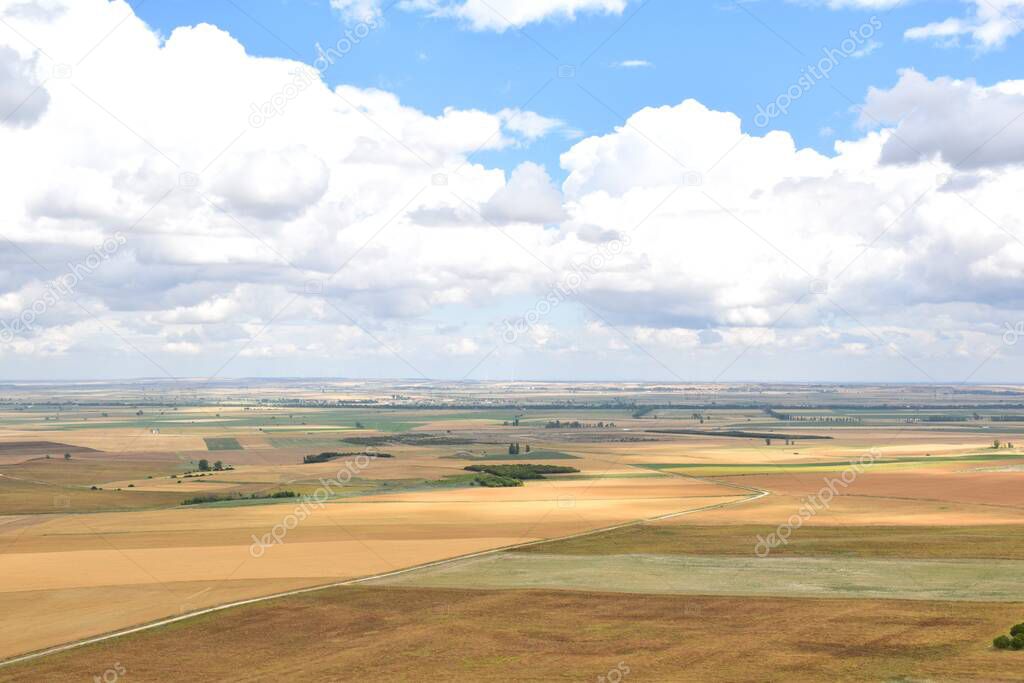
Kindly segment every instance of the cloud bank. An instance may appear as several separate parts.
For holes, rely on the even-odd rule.
[[[1007,119],[1024,91],[1017,81],[986,86],[904,72],[894,87],[867,93],[863,137],[837,142],[832,156],[797,147],[787,133],[748,134],[737,116],[692,101],[635,112],[620,128],[573,143],[562,156],[563,184],[541,165],[526,161],[509,173],[474,161],[477,150],[523,147],[562,124],[535,112],[448,109],[431,117],[381,90],[327,86],[296,61],[253,57],[231,36],[211,25],[180,28],[162,40],[119,2],[81,0],[53,13],[4,15],[52,56],[3,33],[0,58],[13,79],[4,106],[38,88],[36,106],[0,128],[1,231],[0,318],[6,322],[0,361],[28,372],[103,367],[96,359],[121,358],[127,374],[396,374],[458,377],[521,368],[537,374],[714,379],[740,357],[772,360],[772,374],[859,374],[923,380],[947,375],[999,344],[1006,323],[1024,319],[1024,226],[1017,206],[1024,176],[1021,128]],[[535,321],[511,344],[502,339],[503,322],[536,310]],[[61,64],[77,64],[64,78],[48,78]],[[552,291],[569,292],[565,300],[541,306]],[[54,282],[74,284],[55,297]]]

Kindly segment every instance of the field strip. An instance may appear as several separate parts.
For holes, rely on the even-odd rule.
[[[959,559],[955,560],[823,557],[754,557],[755,538],[751,538],[749,556],[725,556],[640,554],[577,555],[502,553],[383,581],[387,585],[420,588],[468,588],[486,590],[526,589],[648,594],[756,596],[760,597],[874,599],[998,602],[1020,603],[1022,598],[1018,579],[1024,571],[1024,560]]]
[[[413,566],[393,571],[311,587],[281,592],[265,596],[237,601],[203,609],[121,630],[72,642],[0,661],[0,667],[28,661],[54,654],[187,620],[196,617],[229,609],[287,597],[370,582],[474,559],[507,551],[557,541],[564,541],[701,512],[730,507],[754,501],[769,495],[769,491],[732,483],[673,473],[677,476],[718,484],[726,487],[745,491],[750,495],[734,500],[632,521],[555,538],[532,541],[500,547]]]

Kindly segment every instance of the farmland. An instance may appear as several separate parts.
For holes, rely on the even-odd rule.
[[[289,624],[298,642],[316,642],[313,631],[357,645],[362,664],[333,653],[323,668],[375,666],[390,677],[462,674],[497,680],[515,661],[526,667],[529,647],[559,624],[591,624],[582,632],[564,629],[552,644],[575,671],[603,671],[624,661],[639,679],[662,680],[678,665],[726,679],[751,673],[737,663],[711,672],[700,663],[722,658],[721,646],[686,613],[692,609],[743,634],[738,615],[769,608],[780,623],[807,624],[785,633],[773,628],[771,659],[798,679],[819,666],[851,678],[879,675],[927,676],[953,661],[993,677],[1013,678],[1012,653],[992,654],[988,645],[999,630],[1024,619],[1018,587],[1024,560],[1024,451],[1016,405],[987,387],[938,399],[934,388],[915,395],[915,388],[777,386],[768,403],[763,386],[702,387],[451,385],[442,388],[367,382],[319,386],[270,382],[216,387],[183,397],[158,384],[136,393],[122,387],[24,388],[0,402],[0,610],[0,657],[10,659],[119,630],[270,595],[327,586],[324,590],[232,607],[130,635],[1,667],[0,680],[71,679],[113,655],[139,676],[184,681],[191,672],[238,666],[246,657],[239,645],[259,623]],[[490,628],[488,608],[506,600],[517,616],[502,628],[509,649],[500,654],[493,633],[457,658],[440,644],[450,623],[437,609],[460,613],[466,627]],[[905,647],[880,642],[849,624],[887,614],[903,628]],[[260,664],[253,677],[276,675],[315,653],[298,646]],[[625,617],[611,612],[625,604],[653,616],[613,647],[608,639]],[[840,613],[854,620],[841,627],[841,643],[811,646],[801,632],[836,627]],[[491,476],[520,473],[519,487],[478,486],[481,471]],[[672,628],[685,630],[697,649],[688,656],[665,639]],[[855,651],[852,661],[825,666],[821,658],[836,647]],[[214,632],[226,634],[213,651],[186,646]],[[536,662],[520,678],[559,677]],[[544,621],[541,604],[561,603],[557,617]],[[369,641],[386,624],[388,635],[378,651]],[[407,668],[394,671],[396,652],[404,656]],[[171,651],[186,667],[170,666]]]

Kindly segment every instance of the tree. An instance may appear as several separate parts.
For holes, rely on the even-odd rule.
[[[70,460],[72,456],[71,455],[70,453],[66,452],[65,452],[63,457],[64,457],[65,460]]]
[[[224,467],[222,461],[218,460],[216,460],[212,468],[216,471],[222,471]]]
[[[1015,636],[1020,634],[1024,634],[1024,623],[1019,623],[1010,628],[1010,635]]]
[[[770,438],[766,438],[765,441],[767,446],[771,446],[772,445],[772,441]]]
[[[210,470],[210,465],[208,459],[200,459],[198,463],[198,469],[205,472]]]
[[[531,451],[531,448],[529,444],[528,443],[525,447],[525,452],[528,453]]]
[[[1000,635],[993,640],[993,647],[997,649],[1009,649],[1011,646],[1011,640],[1008,636],[1004,635]]]
[[[998,439],[993,441],[993,448],[995,449],[999,449],[1001,444],[999,440]]]
[[[1016,650],[1020,650],[1024,649],[1024,634],[1017,634],[1011,639],[1010,644],[1011,649]]]

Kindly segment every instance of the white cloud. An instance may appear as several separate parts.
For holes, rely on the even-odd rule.
[[[23,57],[11,47],[0,46],[0,125],[23,127],[31,126],[43,115],[49,103],[49,93],[36,75],[37,65],[35,58]]]
[[[510,131],[521,135],[529,141],[535,140],[545,136],[552,131],[564,127],[564,122],[557,119],[545,117],[531,111],[525,111],[518,109],[506,108],[497,113],[504,123],[505,128]]]
[[[374,21],[380,18],[382,9],[380,0],[330,0],[330,3],[333,8],[340,11],[343,17],[350,22],[367,22]]]
[[[974,7],[972,12],[969,16],[962,18],[951,17],[944,20],[909,29],[905,33],[906,38],[915,40],[934,39],[945,45],[956,45],[961,36],[969,36],[978,48],[984,50],[1002,47],[1006,41],[1024,31],[1024,0],[970,0]]]
[[[632,69],[639,68],[653,68],[653,63],[642,59],[631,59],[613,63],[613,66],[620,68]]]
[[[483,216],[497,224],[516,222],[536,223],[540,224],[557,223],[565,218],[566,214],[563,208],[561,192],[553,185],[550,177],[544,167],[531,162],[524,162],[513,171],[508,183],[499,189],[483,207]]]
[[[967,17],[951,17],[924,25],[907,29],[904,33],[904,37],[911,40],[935,40],[939,45],[949,47],[959,45],[962,37],[967,36],[978,49],[987,50],[1002,47],[1006,41],[1024,31],[1024,0],[963,0],[973,8]],[[824,5],[835,10],[848,9],[885,10],[910,4],[910,0],[790,0],[801,4]]]
[[[551,19],[574,20],[579,13],[622,14],[629,0],[403,0],[400,5],[406,9],[426,11],[432,16],[458,19],[473,30],[504,32],[508,30]]]
[[[864,45],[863,47],[851,53],[850,56],[854,58],[863,58],[872,54],[884,45],[880,42],[870,38]]]
[[[911,0],[826,0],[822,3],[820,0],[809,4],[824,4],[833,9],[875,9],[879,10],[888,9],[906,4]]]
[[[882,163],[910,163],[937,157],[958,168],[971,169],[1024,163],[1024,81],[1004,82],[992,87],[981,86],[973,80],[958,80],[942,78],[931,80],[915,70],[903,70],[895,87],[888,89],[870,88],[859,122],[866,126],[885,125],[894,127],[895,133],[887,139],[882,151]]]

